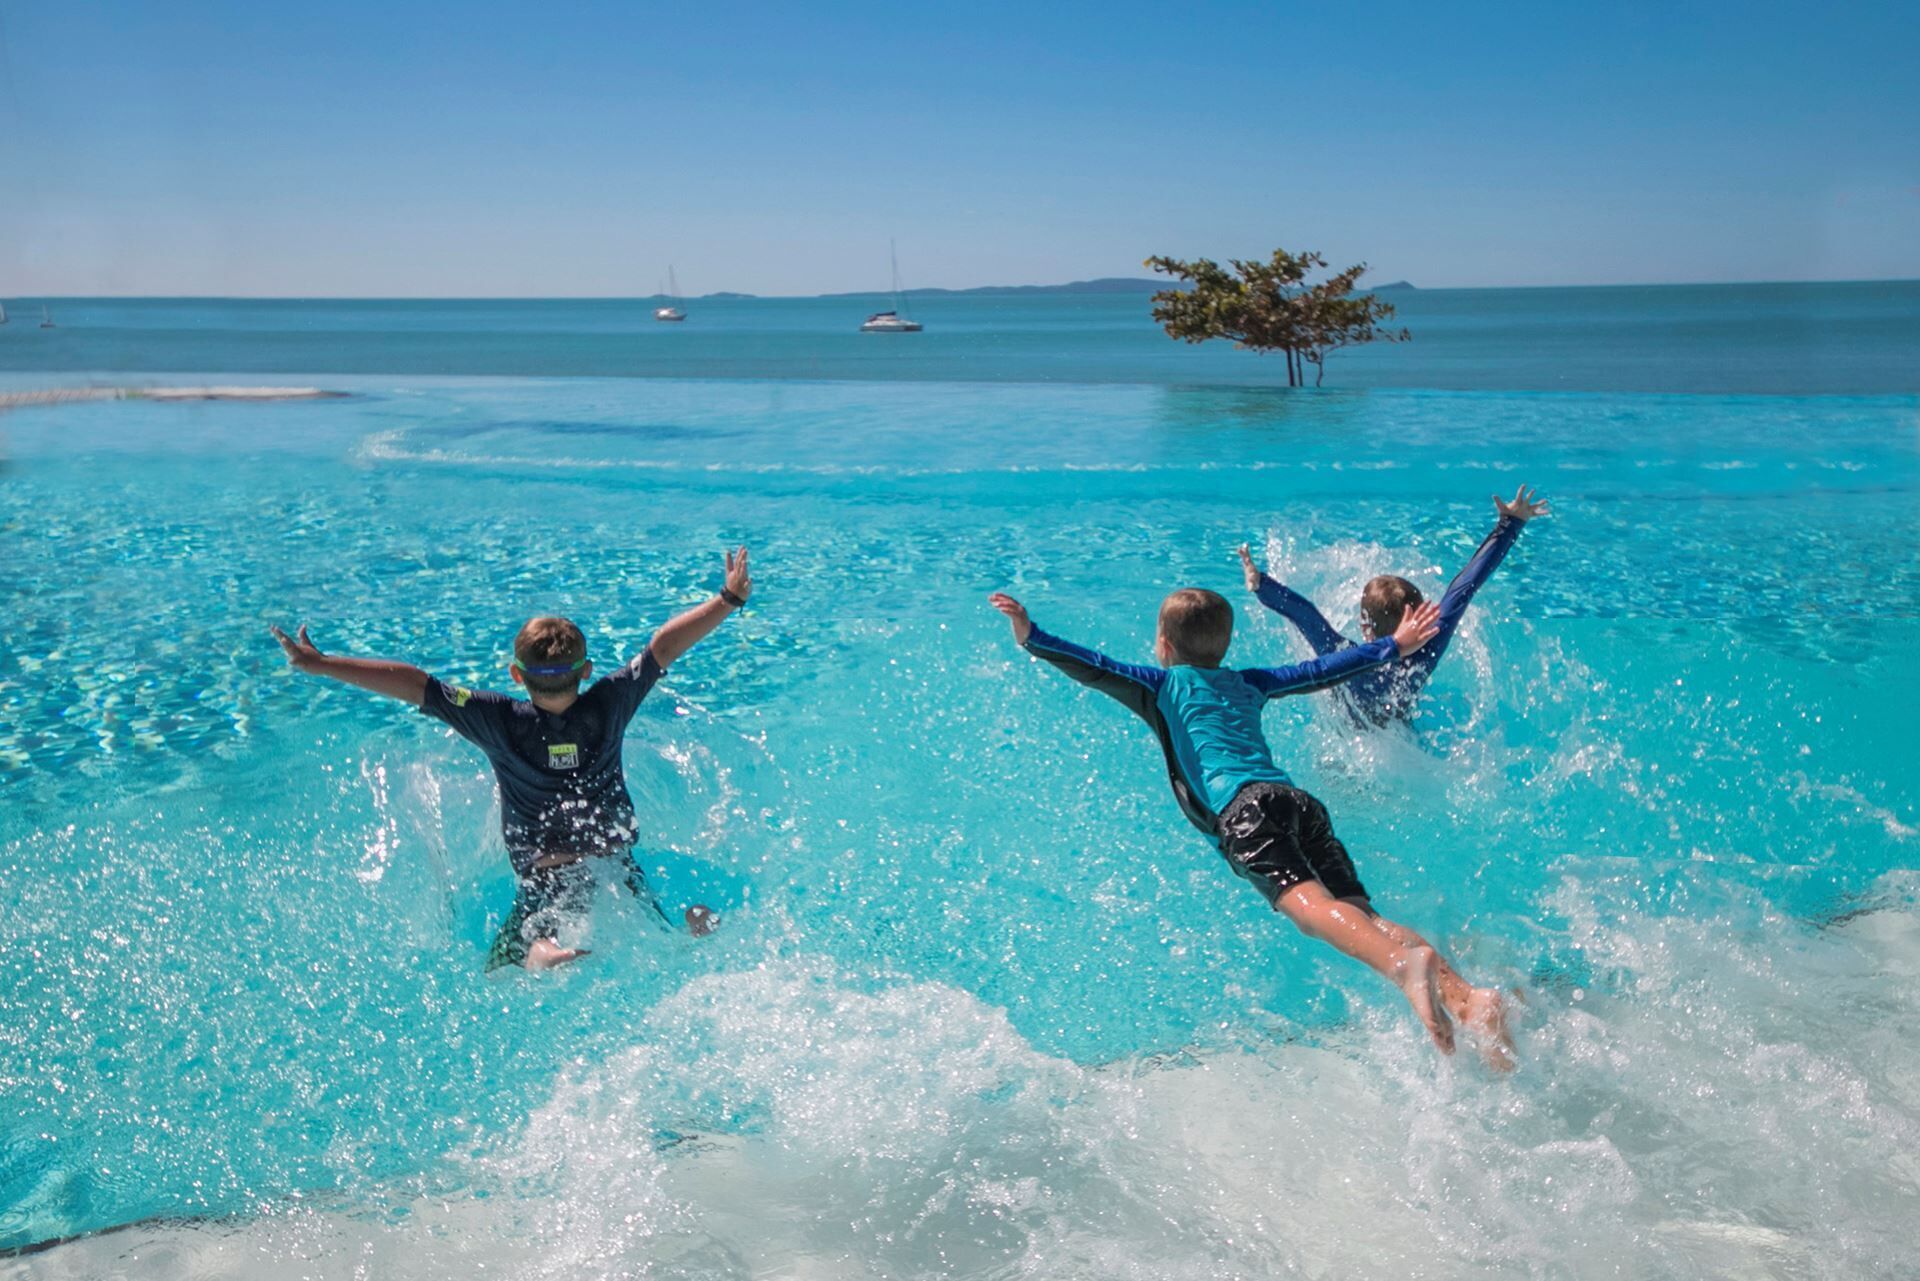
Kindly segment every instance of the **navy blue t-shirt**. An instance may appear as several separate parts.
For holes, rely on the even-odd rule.
[[[429,679],[421,711],[444,722],[485,752],[494,769],[501,803],[503,836],[516,873],[526,874],[540,858],[550,854],[607,854],[625,851],[637,837],[637,826],[622,767],[623,734],[641,702],[663,673],[649,648],[633,661],[589,686],[564,713],[544,712],[530,701]]]

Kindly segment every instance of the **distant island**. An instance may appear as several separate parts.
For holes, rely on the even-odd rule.
[[[911,288],[900,291],[903,297],[1063,295],[1084,294],[1127,295],[1150,295],[1169,287],[1167,282],[1144,278],[1109,277],[1050,285],[1000,285],[955,289],[931,287]],[[868,298],[885,295],[887,290],[846,291],[814,295],[791,295],[791,297],[846,298]],[[755,300],[764,296],[738,292],[722,291],[698,296],[692,301],[738,300]],[[1373,287],[1375,292],[1391,290],[1410,291],[1416,288],[1411,282],[1401,280]],[[665,300],[667,295],[655,294],[647,297],[645,301]]]
[[[1164,288],[1164,282],[1139,278],[1099,278],[1054,285],[1013,285],[985,286],[962,289],[928,288],[913,288],[902,290],[903,297],[1003,295],[1062,294],[1150,294]],[[871,290],[818,295],[826,298],[867,297],[886,292],[881,290]]]

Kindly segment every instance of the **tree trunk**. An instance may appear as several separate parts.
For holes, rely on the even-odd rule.
[[[1321,387],[1324,375],[1324,356],[1315,362],[1316,371],[1315,386],[1317,388]]]

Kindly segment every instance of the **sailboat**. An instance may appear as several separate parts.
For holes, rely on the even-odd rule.
[[[894,309],[873,314],[860,326],[860,333],[912,333],[922,331],[923,326],[919,323],[901,316],[901,291],[895,244],[890,240],[890,257],[892,269],[892,291],[894,298]]]
[[[677,322],[686,320],[686,313],[674,304],[678,294],[677,283],[672,267],[670,266],[667,294],[668,304],[655,309],[654,315],[655,321],[670,322]]]
[[[42,329],[48,329],[56,327],[51,318],[49,309],[43,304],[43,319],[39,327]]]
[[[8,319],[4,304],[0,304],[0,325],[8,324]]]

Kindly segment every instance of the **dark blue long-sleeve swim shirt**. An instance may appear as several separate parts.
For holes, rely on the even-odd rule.
[[[1516,541],[1525,522],[1503,515],[1472,557],[1451,582],[1441,600],[1437,635],[1418,651],[1358,676],[1338,691],[1349,711],[1361,722],[1381,725],[1412,716],[1419,696],[1452,639],[1474,595],[1496,569]],[[1263,573],[1255,594],[1262,604],[1286,617],[1307,641],[1317,656],[1326,656],[1356,645],[1328,621],[1310,600]]]
[[[1217,838],[1218,817],[1242,787],[1254,782],[1290,783],[1288,775],[1275,763],[1261,725],[1261,711],[1270,699],[1328,688],[1388,663],[1399,652],[1391,637],[1345,648],[1337,653],[1282,667],[1232,670],[1179,665],[1171,668],[1123,663],[1033,627],[1024,648],[1078,682],[1111,696],[1147,721],[1159,738],[1175,798],[1192,825]]]

